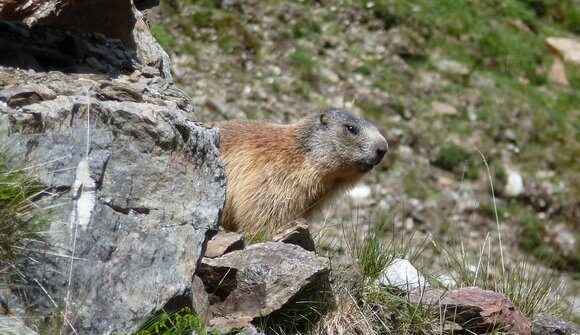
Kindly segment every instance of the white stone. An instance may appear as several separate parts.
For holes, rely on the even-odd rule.
[[[520,173],[515,170],[511,168],[506,169],[507,178],[507,182],[505,188],[505,193],[507,196],[514,197],[519,195],[523,193],[524,191],[523,178]]]
[[[350,197],[356,200],[364,199],[369,197],[371,194],[371,189],[369,186],[363,185],[358,185],[351,189],[349,193]]]
[[[338,75],[328,68],[324,67],[320,69],[320,74],[331,83],[335,83],[339,82],[340,79]]]
[[[395,259],[391,265],[384,270],[378,280],[380,285],[385,286],[394,286],[406,291],[411,291],[419,288],[430,287],[426,280],[408,260],[402,259]]]
[[[436,112],[439,114],[446,115],[457,115],[458,113],[457,109],[452,105],[445,103],[437,101],[433,101],[431,104],[431,108]]]
[[[469,69],[465,65],[453,60],[448,60],[442,59],[444,60],[439,60],[434,63],[435,67],[441,71],[454,74],[465,75],[469,74]]]
[[[580,41],[574,39],[557,37],[550,37],[545,40],[547,45],[562,55],[565,61],[573,64],[580,65]]]
[[[566,71],[564,65],[560,59],[556,57],[549,71],[547,76],[549,81],[562,86],[569,86],[569,82],[566,75]]]
[[[457,282],[450,276],[446,274],[442,274],[438,276],[437,279],[439,282],[441,284],[447,288],[449,289],[453,288],[457,286]]]

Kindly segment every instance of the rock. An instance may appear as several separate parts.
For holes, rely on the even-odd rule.
[[[573,39],[569,38],[553,37],[548,37],[545,41],[548,46],[555,51],[562,55],[565,61],[576,65],[580,65],[580,41]]]
[[[214,314],[219,316],[210,321],[210,325],[223,330],[234,327],[243,327],[256,318],[266,316],[273,312],[278,310],[297,295],[309,288],[325,282],[329,273],[328,259],[320,257],[295,245],[283,243],[269,242],[249,246],[246,250],[234,251],[216,259],[203,258],[201,265],[198,269],[197,274],[202,280],[213,304],[211,308]]]
[[[11,316],[5,315],[0,315],[0,334],[5,335],[38,335],[38,333],[32,330],[24,325],[23,321],[22,321]]]
[[[390,266],[385,269],[378,280],[379,284],[383,286],[394,286],[402,290],[410,292],[416,289],[430,286],[426,280],[408,260],[402,259],[395,259]]]
[[[358,298],[362,295],[364,287],[364,274],[362,266],[359,260],[344,256],[335,256],[330,259],[331,274],[330,272],[330,280],[337,301],[351,300],[354,298]]]
[[[238,250],[242,250],[244,247],[244,239],[242,234],[231,232],[220,231],[218,234],[209,240],[207,246],[204,257],[213,258],[219,257],[227,253]]]
[[[356,200],[360,200],[368,198],[371,194],[371,189],[369,186],[360,184],[352,188],[348,193],[350,197]]]
[[[242,328],[242,329],[239,333],[239,334],[244,335],[265,335],[265,333],[256,328],[254,325],[250,324]]]
[[[211,110],[221,115],[227,115],[227,110],[226,106],[222,103],[215,99],[207,97],[205,101],[205,106],[209,108]]]
[[[433,101],[431,104],[431,108],[437,113],[443,115],[449,115],[453,116],[458,115],[458,113],[457,109],[453,106],[449,104],[437,101]]]
[[[4,286],[0,288],[0,314],[9,314],[11,317],[24,320],[27,316],[26,311],[26,307],[23,301],[9,288]]]
[[[4,100],[8,106],[13,107],[18,107],[26,105],[45,100],[51,100],[56,97],[55,93],[50,88],[39,85],[21,85],[17,86],[12,86],[1,91],[0,92],[0,100]]]
[[[335,84],[339,82],[340,81],[340,77],[334,72],[328,68],[326,67],[322,67],[320,70],[320,75],[329,82],[333,84]]]
[[[454,184],[455,183],[454,179],[451,178],[447,176],[439,176],[437,182],[438,180],[439,185],[446,187],[448,187]]]
[[[505,18],[505,22],[506,24],[522,32],[531,34],[534,32],[520,19]]]
[[[142,11],[159,5],[160,1],[161,0],[133,0],[133,2],[137,8],[138,9]]]
[[[446,274],[441,274],[435,279],[444,287],[450,289],[448,288],[453,288],[457,286],[457,281],[452,277]]]
[[[551,245],[557,252],[565,257],[571,257],[578,249],[578,241],[575,232],[575,228],[569,226],[561,222],[553,222],[552,224],[546,225],[545,230],[545,235],[543,240],[546,245]]]
[[[556,57],[553,63],[548,72],[547,77],[550,82],[563,86],[569,86],[569,82],[566,75],[566,71],[564,65],[560,59],[560,58]]]
[[[524,192],[523,179],[519,172],[512,168],[507,168],[505,169],[507,176],[507,181],[504,190],[505,195],[511,197],[516,197]]]
[[[528,318],[520,311],[502,294],[481,289],[477,287],[466,287],[444,292],[438,289],[430,288],[423,290],[417,290],[411,293],[409,297],[410,302],[414,304],[420,303],[426,306],[431,306],[434,310],[443,311],[445,319],[457,323],[466,330],[477,333],[485,332],[489,332],[495,329],[505,329],[510,331],[510,334],[525,335],[531,335],[531,324]]]
[[[418,34],[412,30],[405,28],[396,27],[398,28],[393,28],[388,31],[385,38],[385,44],[387,52],[392,55],[407,56],[419,56],[423,53],[422,49],[425,43],[423,38]]]
[[[207,326],[213,317],[210,307],[209,295],[205,291],[205,287],[202,280],[195,274],[192,281],[192,304],[193,312],[201,318]]]
[[[442,60],[438,60],[434,61],[434,66],[441,71],[446,73],[459,75],[464,76],[468,75],[470,72],[469,68],[465,65],[456,61],[452,60],[440,59]]]
[[[173,82],[171,74],[171,66],[169,57],[165,51],[163,50],[149,30],[142,13],[133,8],[132,11],[132,15],[134,16],[135,24],[131,32],[131,39],[125,44],[134,45],[137,60],[142,64],[146,66],[152,67],[159,70],[162,78],[171,83]]]
[[[18,55],[14,57],[8,57],[0,63],[15,62],[20,67],[34,68],[38,70],[54,64],[76,66],[75,72],[88,72],[76,63],[83,62],[91,69],[103,73],[108,73],[121,67],[113,60],[127,58],[128,62],[122,62],[124,69],[137,65],[155,67],[166,81],[172,82],[169,57],[150,33],[142,13],[137,10],[130,0],[101,0],[86,1],[60,0],[32,0],[24,3],[19,1],[7,1],[0,9],[0,19],[26,24],[25,27],[9,23],[0,23],[0,60],[6,55]],[[116,48],[102,48],[107,44],[116,44]],[[114,64],[110,67],[103,63],[105,59]],[[11,30],[6,36],[2,36],[2,30]],[[24,42],[27,38],[30,42]]]
[[[22,164],[32,167],[48,193],[42,196],[43,205],[53,207],[49,223],[41,236],[26,245],[27,255],[22,271],[31,285],[26,295],[37,306],[31,315],[43,319],[42,310],[52,311],[54,307],[48,295],[56,301],[67,301],[63,311],[78,333],[89,334],[132,333],[148,317],[172,298],[183,294],[189,286],[208,233],[217,229],[220,210],[225,200],[225,175],[218,151],[219,134],[217,129],[205,129],[186,120],[193,107],[187,101],[163,85],[125,82],[91,74],[66,74],[56,71],[41,73],[0,67],[0,78],[12,77],[14,82],[49,87],[56,93],[52,100],[28,100],[15,109],[7,105],[0,105],[0,134],[2,143],[10,143]],[[108,89],[117,92],[139,92],[128,101],[120,101],[129,95],[110,95]],[[4,90],[20,94],[7,85]],[[13,100],[13,94],[0,99]]]
[[[532,335],[580,335],[580,326],[572,322],[565,321],[553,316],[543,315],[538,315],[532,322]]]
[[[287,224],[282,227],[276,232],[272,238],[272,241],[276,242],[280,242],[292,244],[297,245],[308,251],[315,251],[315,244],[313,240],[309,230],[308,225],[305,219],[301,218],[293,221]]]
[[[77,2],[73,0],[32,0],[27,2],[15,1],[6,1],[0,9],[0,19],[8,21],[18,21],[23,22],[30,26],[54,26],[86,32],[98,32],[105,35],[122,39],[129,37],[135,23],[135,19],[131,13],[132,2],[127,0],[120,1],[116,0],[97,0],[82,2]]]

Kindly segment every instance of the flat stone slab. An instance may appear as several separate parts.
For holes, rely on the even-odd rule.
[[[217,235],[212,238],[208,242],[204,257],[213,258],[219,257],[227,253],[237,250],[243,249],[244,245],[244,239],[242,234],[231,232],[220,231]]]

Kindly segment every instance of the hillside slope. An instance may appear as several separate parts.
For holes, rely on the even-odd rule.
[[[237,118],[266,119],[278,122],[290,122],[315,109],[331,106],[346,107],[376,123],[384,132],[392,148],[383,166],[366,179],[361,191],[328,211],[324,221],[313,224],[325,227],[325,236],[333,242],[352,226],[350,222],[392,222],[397,233],[406,232],[418,238],[428,236],[453,246],[455,235],[473,250],[479,250],[488,236],[497,248],[497,219],[500,223],[505,258],[513,260],[530,257],[539,263],[562,270],[568,284],[570,303],[577,297],[580,277],[580,175],[580,66],[565,61],[544,43],[551,36],[580,39],[580,4],[578,0],[432,1],[425,0],[335,1],[200,1],[172,0],[148,13],[153,33],[171,56],[175,82],[195,101],[199,120],[207,121]],[[493,180],[493,194],[487,174],[488,166]]]

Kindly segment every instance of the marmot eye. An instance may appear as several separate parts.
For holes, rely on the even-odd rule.
[[[357,133],[358,135],[358,130],[355,126],[351,125],[347,125],[349,124],[345,125],[346,130],[352,134],[356,135]]]

